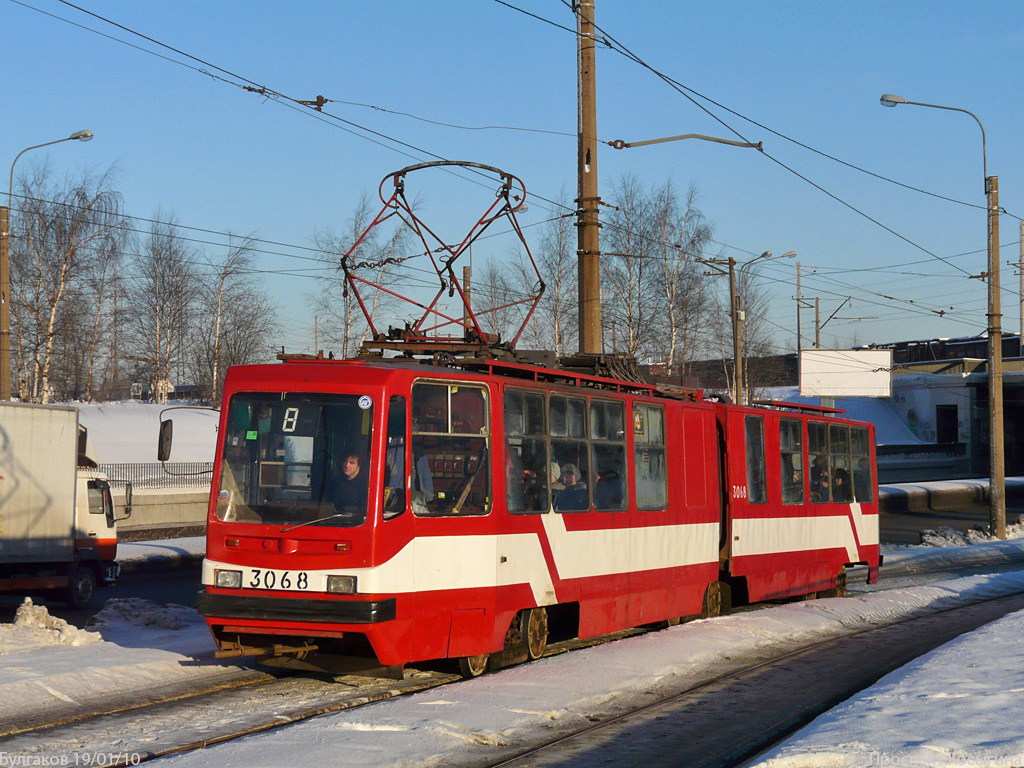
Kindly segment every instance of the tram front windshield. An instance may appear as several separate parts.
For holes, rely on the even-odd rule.
[[[282,530],[306,526],[356,526],[365,523],[368,508],[373,402],[369,396],[292,393],[248,393],[234,395],[229,402],[216,515],[222,521],[285,526]]]

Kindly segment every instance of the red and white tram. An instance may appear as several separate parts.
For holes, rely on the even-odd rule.
[[[811,594],[842,594],[847,565],[867,565],[869,583],[878,579],[878,511],[873,428],[826,409],[783,404],[744,407],[702,400],[700,392],[664,392],[651,385],[494,360],[452,366],[378,360],[333,361],[317,358],[231,368],[225,385],[199,607],[223,655],[255,655],[268,664],[335,672],[378,671],[428,659],[458,658],[465,676],[541,654],[548,638],[597,636],[629,627],[718,613],[723,600],[735,604]]]

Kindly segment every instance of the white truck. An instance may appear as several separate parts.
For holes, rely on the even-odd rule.
[[[73,608],[82,608],[92,600],[97,584],[113,585],[119,574],[115,512],[108,480],[88,454],[86,429],[78,424],[78,410],[72,407],[0,402],[0,590],[60,596]],[[131,484],[126,489],[125,519],[131,513]]]

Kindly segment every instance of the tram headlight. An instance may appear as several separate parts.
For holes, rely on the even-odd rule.
[[[242,585],[242,572],[235,570],[228,570],[214,569],[214,578],[216,587],[231,589],[240,589]]]
[[[356,592],[357,580],[355,576],[329,575],[327,578],[327,593],[354,595]]]

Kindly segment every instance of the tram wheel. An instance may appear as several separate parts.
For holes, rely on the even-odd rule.
[[[820,597],[846,597],[847,593],[847,572],[845,566],[840,568],[836,578],[836,583],[834,588],[818,593]]]
[[[470,679],[478,677],[486,672],[490,654],[482,654],[477,656],[463,657],[459,658],[459,667],[463,678]]]
[[[714,581],[709,584],[705,593],[703,601],[703,608],[699,618],[709,618],[721,616],[723,603],[722,584],[720,581]]]
[[[546,610],[543,606],[529,610],[527,634],[528,646],[528,653],[530,660],[536,660],[542,656],[546,648],[548,636],[548,622]]]

